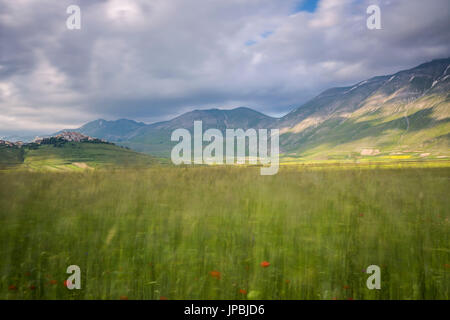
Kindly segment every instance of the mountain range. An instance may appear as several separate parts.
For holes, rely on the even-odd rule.
[[[363,156],[393,157],[449,157],[450,127],[450,57],[425,63],[411,69],[398,72],[394,74],[374,77],[350,86],[329,89],[280,118],[274,118],[245,107],[228,110],[212,109],[191,111],[168,121],[149,124],[126,119],[108,121],[101,119],[90,122],[77,129],[69,129],[100,139],[105,139],[138,151],[158,156],[169,156],[174,143],[170,141],[171,132],[178,128],[192,129],[194,120],[203,120],[203,129],[216,128],[222,130],[229,128],[280,128],[280,147],[285,157],[312,159],[351,159]]]

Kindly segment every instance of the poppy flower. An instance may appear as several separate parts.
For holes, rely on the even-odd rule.
[[[128,297],[126,296],[120,296],[120,300],[128,300]]]
[[[68,287],[69,283],[68,279],[67,281],[66,279],[63,283],[64,286],[67,287]]]
[[[31,276],[31,273],[29,272],[25,272],[25,276],[27,277]]]
[[[445,268],[450,268],[450,264],[445,264]]]
[[[218,271],[211,271],[210,273],[211,277],[219,279],[221,278],[221,273]]]
[[[29,289],[31,290],[35,290],[36,288],[36,286],[34,285],[30,285]]]
[[[239,292],[240,293],[244,295],[248,294],[246,293],[248,292],[244,289],[240,289]]]
[[[284,281],[286,282],[284,283],[289,284],[290,282],[290,280],[288,279]]]
[[[355,300],[351,297],[346,300]]]
[[[351,288],[347,285],[344,285],[343,287],[344,289],[348,289]]]
[[[160,296],[159,300],[168,300],[168,298],[164,296]]]
[[[17,287],[14,285],[10,285],[8,288],[8,290],[13,291],[17,290]]]
[[[53,284],[57,284],[57,280],[50,280],[50,284],[55,285]]]
[[[270,266],[270,263],[266,261],[262,261],[264,262],[261,262],[261,267],[266,268]]]
[[[333,297],[332,300],[337,300],[337,298],[335,297]]]

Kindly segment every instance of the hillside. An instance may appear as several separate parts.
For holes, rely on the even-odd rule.
[[[23,163],[24,151],[21,149],[17,147],[9,147],[2,145],[0,145],[0,169],[14,166],[19,165]]]
[[[427,158],[449,156],[450,116],[450,59],[442,59],[421,65],[413,69],[399,72],[393,75],[372,78],[350,87],[329,89],[299,108],[280,119],[276,125],[280,127],[283,133],[280,144],[285,151],[304,157],[318,159],[338,157],[353,158],[365,153],[373,156],[416,157]]]
[[[0,165],[3,168],[42,169],[61,170],[70,170],[111,167],[117,168],[134,167],[147,167],[159,163],[159,161],[153,157],[110,144],[103,143],[77,142],[69,142],[56,146],[52,144],[47,144],[36,146],[25,146],[21,148],[14,148],[0,147]]]

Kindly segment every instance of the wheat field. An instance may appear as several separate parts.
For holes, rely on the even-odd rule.
[[[450,167],[392,167],[382,168],[340,167],[318,168],[291,166],[282,168],[276,176],[260,176],[259,168],[219,167],[165,167],[129,170],[89,170],[69,172],[52,172],[4,171],[0,175],[0,299],[434,299],[449,299],[450,269],[449,227],[450,205],[449,189]],[[63,284],[69,275],[65,272],[69,265],[78,265],[81,270],[81,290],[70,290]],[[381,267],[381,290],[368,290],[366,268],[374,264]]]

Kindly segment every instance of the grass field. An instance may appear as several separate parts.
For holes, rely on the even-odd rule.
[[[258,168],[218,167],[179,168],[161,167],[143,170],[87,170],[68,172],[37,172],[15,171],[0,173],[0,299],[356,299],[449,299],[450,271],[449,225],[450,207],[450,167],[392,167],[384,168],[338,167],[316,169],[307,167],[285,166],[274,176],[260,176]],[[66,268],[73,264],[81,267],[82,290],[68,290],[62,283],[67,279]],[[381,290],[367,290],[365,269],[372,263],[381,267]]]
[[[17,148],[13,148],[7,147],[3,145],[0,145],[0,169],[5,168],[10,168],[17,165],[22,163],[24,159],[24,151],[21,149]]]
[[[117,146],[112,144],[100,143],[76,142],[68,142],[57,147],[53,145],[41,145],[34,148],[28,147],[18,148],[0,147],[0,170],[15,168],[16,169],[46,171],[70,171],[84,169],[120,167],[132,167],[137,168],[148,167],[157,163],[161,163],[163,159],[159,159]]]

